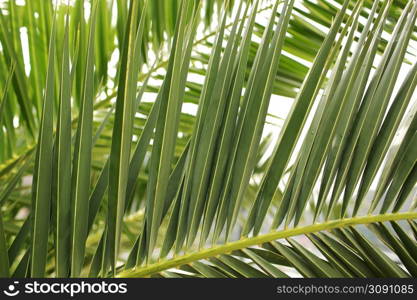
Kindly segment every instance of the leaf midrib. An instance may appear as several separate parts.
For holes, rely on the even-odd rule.
[[[395,213],[372,215],[333,220],[322,223],[315,224],[294,228],[276,231],[272,231],[268,233],[254,237],[242,239],[222,245],[209,248],[201,251],[178,256],[172,259],[160,261],[143,267],[135,268],[121,272],[116,276],[121,278],[138,277],[146,277],[155,273],[179,266],[185,264],[238,250],[249,247],[258,245],[280,239],[322,231],[357,225],[363,225],[380,222],[395,221],[417,219],[417,212],[403,212],[401,213]]]

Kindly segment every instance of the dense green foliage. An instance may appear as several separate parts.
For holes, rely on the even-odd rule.
[[[415,23],[417,16],[417,1],[317,0],[247,1],[141,0],[77,0],[73,1],[8,0],[1,2],[0,37],[0,276],[29,277],[139,277],[393,277],[417,277],[417,102],[413,95],[417,82]],[[284,101],[291,101],[291,110],[282,116]]]

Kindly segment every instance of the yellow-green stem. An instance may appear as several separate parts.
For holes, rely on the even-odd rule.
[[[146,266],[124,271],[120,273],[117,277],[127,278],[128,277],[145,277],[168,269],[173,268],[196,261],[216,256],[222,254],[229,253],[233,251],[261,244],[279,239],[312,233],[316,232],[357,225],[361,225],[380,222],[406,220],[413,219],[417,219],[417,212],[404,212],[402,213],[394,213],[378,215],[370,215],[336,220],[295,228],[269,232],[269,233],[250,238],[246,238],[236,241],[206,249],[201,251],[180,256],[167,260],[162,261]]]

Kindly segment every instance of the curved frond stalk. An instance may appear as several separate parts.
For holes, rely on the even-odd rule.
[[[324,223],[316,224],[295,228],[276,231],[250,238],[244,238],[240,240],[202,250],[198,252],[176,257],[168,260],[162,261],[146,266],[124,271],[118,274],[118,277],[146,277],[159,272],[165,271],[205,259],[216,257],[220,255],[226,255],[235,251],[275,241],[281,239],[285,239],[301,235],[309,235],[326,231],[331,231],[337,229],[344,229],[359,225],[365,225],[390,221],[413,220],[417,219],[417,213],[413,212],[407,212],[405,213],[398,213],[381,215],[358,217],[349,218],[338,220],[328,221]],[[412,244],[416,245],[415,239]],[[372,261],[372,256],[370,261]],[[313,277],[315,277],[313,272]]]

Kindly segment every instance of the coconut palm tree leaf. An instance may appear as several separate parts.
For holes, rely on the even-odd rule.
[[[415,54],[417,1],[385,0],[221,1],[163,0],[150,1],[78,0],[65,3],[42,0],[18,2],[6,0],[0,9],[0,119],[0,272],[2,276],[75,277],[232,278],[275,277],[412,277],[417,275],[416,249],[417,105],[413,95],[417,83]]]

